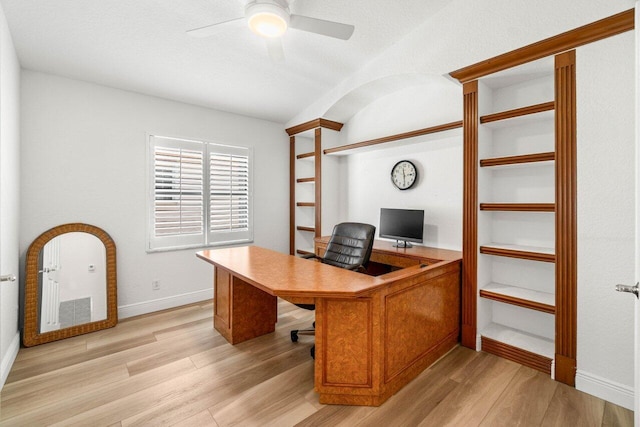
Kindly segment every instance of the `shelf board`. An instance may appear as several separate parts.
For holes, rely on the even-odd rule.
[[[315,203],[313,202],[296,202],[296,206],[301,207],[315,207]]]
[[[480,167],[486,167],[501,166],[519,164],[524,164],[540,162],[553,161],[555,160],[555,152],[546,152],[542,153],[536,153],[523,155],[511,156],[494,158],[480,159]]]
[[[506,285],[495,283],[490,283],[480,290],[480,296],[484,298],[504,303],[518,306],[551,314],[555,314],[555,296],[550,293],[532,290],[515,286]]]
[[[452,122],[407,132],[374,139],[345,145],[326,149],[322,152],[326,155],[337,154],[348,154],[343,152],[357,149],[410,138],[446,131],[459,128],[462,128],[463,122],[461,121]]]
[[[296,159],[299,159],[312,158],[316,155],[315,154],[314,152],[309,152],[307,153],[303,153],[296,156]]]
[[[480,210],[487,211],[505,211],[528,212],[555,212],[555,203],[480,203]]]
[[[492,243],[487,245],[480,246],[480,253],[490,255],[515,258],[546,262],[555,262],[555,252],[553,248],[536,247],[517,245]]]
[[[300,231],[316,232],[314,227],[298,226],[295,228]]]
[[[314,255],[314,253],[312,249],[297,249],[296,252],[297,254],[302,255]]]
[[[519,108],[482,116],[480,118],[480,123],[483,124],[510,119],[523,116],[531,115],[548,111],[554,110],[555,106],[555,101],[548,102]]]
[[[555,345],[552,340],[495,323],[491,323],[481,331],[482,350],[513,361],[540,371],[550,374],[555,352]]]
[[[300,178],[296,179],[296,182],[299,183],[314,183],[315,181],[315,177],[311,177],[307,178]]]

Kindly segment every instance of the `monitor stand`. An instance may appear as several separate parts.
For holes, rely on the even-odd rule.
[[[403,248],[410,248],[414,246],[410,243],[406,241],[397,240],[397,243],[392,245],[394,246],[392,247]]]

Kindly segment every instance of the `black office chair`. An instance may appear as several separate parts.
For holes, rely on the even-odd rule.
[[[366,272],[365,266],[368,262],[371,255],[376,227],[372,225],[360,223],[352,223],[348,222],[337,224],[334,228],[332,235],[327,245],[324,257],[319,257],[313,254],[304,256],[304,258],[312,259],[316,259],[325,264],[356,271]],[[298,342],[298,335],[315,335],[315,321],[312,328],[300,330],[291,330],[291,337],[292,342]],[[295,304],[303,309],[315,310],[315,305],[311,304]],[[311,356],[315,359],[315,345],[311,349]]]

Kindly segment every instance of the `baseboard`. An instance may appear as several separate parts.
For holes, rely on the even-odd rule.
[[[154,312],[193,303],[206,300],[213,298],[213,288],[209,289],[182,294],[143,302],[120,306],[118,308],[118,318],[121,319]]]
[[[7,351],[0,364],[0,390],[2,389],[7,379],[12,366],[18,353],[20,346],[20,333],[17,331]]]
[[[576,375],[575,383],[576,389],[631,410],[634,410],[634,392],[633,387],[614,382],[604,378],[582,371],[578,369]]]

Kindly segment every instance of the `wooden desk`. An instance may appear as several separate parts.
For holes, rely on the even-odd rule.
[[[461,256],[459,252],[420,247],[398,249],[377,241],[371,258],[401,268],[376,277],[357,273],[254,246],[198,251],[197,256],[215,266],[214,283],[214,326],[230,343],[235,344],[274,331],[277,318],[277,297],[292,301],[314,302],[316,306],[316,329],[315,390],[320,394],[320,403],[378,406],[458,343],[460,320],[460,272]],[[323,239],[316,240],[316,252],[323,253]]]

